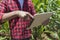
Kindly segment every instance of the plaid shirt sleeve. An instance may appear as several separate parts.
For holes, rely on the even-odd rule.
[[[28,5],[29,3],[31,7],[31,13],[32,15],[36,14],[36,9],[35,11],[34,5],[32,1],[33,0],[29,0],[29,1]]]
[[[3,16],[6,10],[6,6],[4,0],[2,0],[0,3],[0,22],[2,20],[2,16]]]

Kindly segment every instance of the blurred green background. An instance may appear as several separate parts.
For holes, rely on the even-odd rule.
[[[37,13],[51,12],[53,12],[54,15],[51,17],[50,16],[50,20],[47,26],[46,24],[45,26],[43,25],[41,25],[37,27],[33,28],[32,33],[32,35],[31,40],[60,40],[60,0],[32,0],[33,3]],[[9,26],[9,22],[8,21],[2,24],[2,28],[0,28],[0,40],[11,40]]]

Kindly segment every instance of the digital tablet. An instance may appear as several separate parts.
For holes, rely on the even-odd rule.
[[[38,27],[36,26],[42,25],[43,22],[50,18],[53,14],[52,12],[44,12],[46,13],[42,13],[38,14],[38,13],[34,15],[34,19],[29,28]]]

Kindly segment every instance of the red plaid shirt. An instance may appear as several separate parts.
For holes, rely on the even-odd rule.
[[[10,25],[10,27],[11,37],[16,39],[19,40],[25,38],[29,38],[31,35],[31,30],[30,29],[26,29],[29,24],[30,24],[30,20],[25,20],[21,18],[17,17],[15,18],[14,18],[9,21]],[[0,4],[0,20],[2,20],[2,15],[3,17],[4,13],[13,12],[11,11],[21,10],[21,7],[18,1],[19,0],[2,0]],[[24,0],[23,9],[23,11],[25,11],[29,12],[33,15],[36,13],[33,5],[31,0]]]

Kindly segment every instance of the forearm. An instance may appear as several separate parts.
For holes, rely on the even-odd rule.
[[[2,17],[2,22],[6,21],[4,20],[9,20],[13,18],[18,17],[25,18],[26,16],[30,16],[32,19],[33,17],[29,12],[21,11],[13,11],[15,12],[5,13],[4,14]]]
[[[13,12],[9,12],[11,13],[4,13],[4,15],[2,17],[2,22],[4,22],[6,20],[11,20],[13,18],[17,17],[17,13]]]

